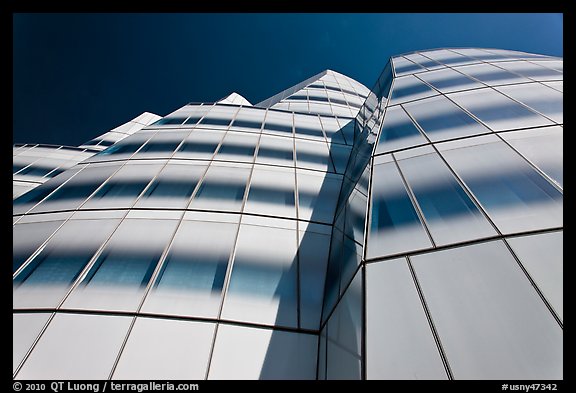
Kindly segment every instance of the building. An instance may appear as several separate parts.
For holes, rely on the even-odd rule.
[[[562,262],[563,194],[562,137],[562,59],[507,50],[455,48],[405,54],[391,58],[372,90],[341,74],[327,70],[254,106],[236,92],[216,103],[191,103],[162,118],[147,113],[125,137],[99,137],[82,147],[86,156],[64,166],[63,171],[14,200],[13,376],[19,379],[562,379]],[[43,157],[49,150],[29,145],[13,147],[15,169],[20,156]]]

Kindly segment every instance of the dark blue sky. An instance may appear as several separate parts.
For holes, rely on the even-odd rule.
[[[13,20],[13,143],[41,143],[78,145],[147,111],[163,116],[191,101],[212,102],[235,90],[255,104],[327,68],[343,73],[371,87],[391,55],[420,49],[467,46],[512,49],[563,57],[563,14],[14,14]]]

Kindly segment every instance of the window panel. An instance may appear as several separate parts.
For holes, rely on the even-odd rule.
[[[335,166],[336,173],[344,174],[346,169],[350,154],[352,150],[352,147],[331,144],[329,149],[333,162]]]
[[[417,53],[412,53],[414,54],[410,54],[403,56],[406,58],[430,70],[442,68],[446,67],[444,65],[437,62],[428,58]]]
[[[526,130],[504,133],[500,134],[500,136],[558,184],[563,188],[563,129],[559,126],[541,129]]]
[[[166,158],[170,157],[183,140],[188,136],[189,132],[168,132],[161,134],[157,134],[154,136],[138,151],[134,157],[139,159],[144,158]]]
[[[299,258],[300,284],[300,328],[309,329],[317,330],[320,326],[320,321],[324,291],[324,286],[327,262],[330,243],[330,234],[317,233],[310,225],[306,231],[300,231],[299,237],[300,239],[298,251]]]
[[[79,172],[75,177],[71,179],[65,184],[50,195],[47,199],[32,210],[34,212],[42,212],[67,209],[68,210],[76,209],[111,175],[120,167],[117,165],[92,165]]]
[[[538,81],[557,80],[563,79],[563,74],[552,69],[541,66],[537,63],[524,61],[516,61],[512,62],[499,62],[498,66],[510,71]],[[543,65],[545,65],[549,62],[539,62]]]
[[[124,208],[131,207],[139,196],[144,190],[154,176],[162,169],[162,165],[156,164],[140,164],[127,164],[124,166],[102,185],[98,190],[82,207],[83,209],[106,208]]]
[[[155,220],[153,225],[142,225],[151,222],[134,219],[125,219],[118,228],[80,283],[73,291],[63,304],[63,308],[97,309],[127,311],[135,311],[138,307],[146,287],[162,253],[173,233],[178,221],[174,220]]]
[[[237,164],[233,166],[224,166],[211,164],[190,205],[190,208],[215,210],[222,211],[239,211],[242,206],[247,180],[250,173],[250,169],[246,167],[242,167]]]
[[[17,367],[23,359],[51,315],[50,313],[18,313],[12,315],[13,323],[13,372],[15,372]]]
[[[202,165],[190,164],[183,165],[177,164],[168,164],[162,171],[153,181],[146,190],[142,197],[135,205],[135,207],[175,208],[185,208],[188,204],[191,196],[202,175],[206,170],[206,166]]]
[[[174,155],[174,158],[208,159],[212,157],[226,132],[221,131],[211,130],[209,131],[198,129],[193,131],[180,147]]]
[[[413,123],[401,106],[396,106],[387,109],[384,121],[376,149],[376,154],[427,143],[427,141]]]
[[[546,116],[558,123],[563,123],[563,94],[538,83],[532,83],[528,84],[498,87],[498,90],[507,95]]]
[[[406,159],[399,160],[398,164],[407,182],[411,188],[422,211],[432,236],[438,246],[456,242],[496,235],[496,232],[464,190],[441,159],[436,153],[432,153]]]
[[[13,200],[13,214],[22,214],[27,212],[35,205],[49,195],[58,187],[80,171],[77,169],[71,169],[59,176],[51,179],[43,184],[38,186]]]
[[[485,143],[450,150],[450,144],[444,144],[439,147],[448,162],[467,185],[498,227],[504,233],[512,233],[518,231],[541,229],[549,227],[562,226],[562,219],[563,203],[562,194],[533,169],[527,162],[502,142],[492,139],[479,138],[479,142],[472,140],[468,143]]]
[[[419,78],[424,80],[443,93],[453,92],[455,91],[478,88],[486,86],[450,68],[447,68],[439,70],[427,72],[418,75]]]
[[[205,378],[214,332],[214,324],[209,323],[148,318],[137,318],[113,375],[112,379],[129,379],[133,380],[142,379],[175,380],[201,380]]]
[[[484,63],[480,64],[458,67],[457,66],[456,70],[474,78],[491,86],[513,83],[529,82],[529,80],[521,76],[502,69],[493,65]]]
[[[293,135],[293,115],[292,113],[268,110],[263,128],[263,133],[282,135]]]
[[[72,220],[63,225],[56,234],[30,262],[15,277],[13,283],[13,308],[31,308],[56,307],[91,259],[94,254],[109,236],[121,220]]]
[[[316,369],[318,342],[316,335],[294,333],[275,330],[253,328],[222,324],[218,328],[208,379],[236,379],[286,380],[290,379],[307,380],[316,379]]]
[[[119,316],[85,315],[58,313],[52,320],[22,368],[17,375],[15,379],[54,380],[103,380],[108,378],[132,320],[131,317]]]
[[[490,88],[451,94],[450,98],[476,116],[494,131],[499,131],[511,129],[549,125],[553,124],[552,122],[505,96]]]
[[[296,286],[297,274],[296,251],[297,235],[294,230],[248,225],[241,225],[238,237],[238,242],[229,285],[222,313],[222,318],[264,324],[297,327],[297,301]]]
[[[237,229],[237,224],[199,221],[183,221],[178,230],[168,254],[159,272],[142,308],[142,312],[147,312],[174,315],[195,316],[214,318],[218,316],[221,300],[221,294],[228,264],[229,257],[233,247]]]
[[[313,139],[325,141],[324,134],[322,130],[322,125],[317,115],[311,116],[299,114],[295,114],[294,117],[295,132],[295,136],[298,137]]]
[[[257,142],[258,142],[258,136],[250,134],[233,133],[229,132],[224,138],[216,156],[216,159],[221,160],[225,160],[245,162],[252,162]]]
[[[13,226],[12,236],[13,236],[12,250],[13,258],[13,273],[15,273],[22,265],[38,248],[47,238],[59,228],[63,221],[45,221],[47,222],[42,222],[23,224],[17,224]]]
[[[478,60],[456,53],[446,49],[439,50],[422,52],[422,55],[426,57],[434,60],[446,65],[470,64],[478,62]]]
[[[296,218],[295,199],[295,176],[294,169],[285,169],[281,168],[269,169],[264,169],[259,167],[255,167],[252,174],[251,181],[246,204],[244,210],[245,212],[271,215],[281,217],[285,217]]]
[[[327,174],[315,173],[311,171],[305,171],[297,170],[298,197],[299,203],[298,213],[300,219],[314,221],[324,223],[331,224],[334,218],[335,209],[339,194],[342,180],[342,176]]]
[[[366,354],[367,379],[428,379],[448,379],[443,364],[425,313],[405,258],[400,258],[382,262],[367,264],[366,271]]]
[[[256,163],[290,166],[294,166],[293,147],[293,139],[266,135],[262,135],[260,141],[256,159]]]
[[[346,142],[340,129],[341,128],[336,118],[328,117],[320,117],[320,118],[328,143],[335,143],[342,144],[346,143]]]
[[[522,264],[561,320],[563,319],[563,231],[543,234],[510,238],[507,240],[510,245]]]
[[[400,76],[417,72],[425,71],[426,70],[419,65],[414,63],[413,62],[401,57],[393,57],[393,63],[396,76]]]
[[[327,379],[334,379],[343,380],[350,379],[354,380],[361,379],[361,363],[362,307],[362,285],[361,276],[362,272],[360,271],[355,278],[338,305],[327,324],[328,328],[327,357]]]
[[[562,331],[506,247],[501,241],[450,249],[411,257],[416,275],[455,379],[562,379]]]
[[[427,97],[439,94],[414,76],[406,76],[404,77],[395,78],[390,105],[394,105],[400,103]]]
[[[370,228],[367,247],[367,256],[370,258],[431,247],[432,245],[412,204],[399,173],[393,162],[374,166],[372,193],[372,209],[370,217]]]
[[[327,144],[322,142],[315,142],[300,140],[296,140],[296,150],[297,166],[303,168],[313,169],[330,172],[334,172],[334,168],[331,161]]]
[[[427,135],[433,142],[445,139],[479,134],[490,132],[487,128],[478,123],[461,109],[455,105],[443,96],[440,96],[417,102],[405,104],[403,105],[407,112],[413,116],[417,122]],[[473,93],[477,93],[476,89]]]

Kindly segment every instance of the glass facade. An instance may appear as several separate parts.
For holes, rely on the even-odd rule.
[[[502,50],[461,48],[410,53],[391,58],[372,89],[329,69],[255,105],[235,92],[215,103],[190,103],[163,117],[147,113],[77,148],[14,145],[13,308],[13,377],[17,379],[562,379],[563,104],[561,59]]]

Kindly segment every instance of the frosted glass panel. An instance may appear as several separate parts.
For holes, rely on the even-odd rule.
[[[146,318],[138,318],[134,326],[114,372],[113,379],[157,379],[200,380],[205,379],[214,331],[214,324],[210,323],[187,321]]]
[[[411,259],[425,299],[449,362],[455,379],[562,379],[562,330],[550,313],[504,244],[498,241],[415,256]]]
[[[316,364],[318,345],[318,337],[314,335],[293,333],[268,329],[260,329],[221,324],[218,328],[208,379],[263,379],[267,380],[290,379],[298,379],[303,380],[316,379]]]
[[[17,375],[16,379],[76,380],[78,379],[103,380],[108,378],[127,332],[132,319],[131,317],[66,314],[57,314],[53,319],[22,368]]]
[[[223,309],[222,317],[228,319],[274,325],[297,327],[297,288],[296,284],[297,274],[296,251],[297,234],[295,230],[247,225],[241,225],[236,252],[229,285]]]
[[[13,314],[13,372],[14,372],[34,342],[40,332],[48,320],[51,314],[47,313],[17,313],[19,314]]]
[[[232,250],[237,230],[237,224],[197,221],[183,221],[179,228],[166,258],[159,272],[142,308],[142,312],[195,316],[216,318],[220,307],[222,291],[230,254]]]
[[[555,232],[551,233],[511,238],[507,240],[515,253],[549,303],[550,303],[561,320],[563,319],[563,232]]]
[[[366,268],[366,325],[367,379],[448,379],[430,327],[405,258],[399,258],[382,262],[369,264]]]

